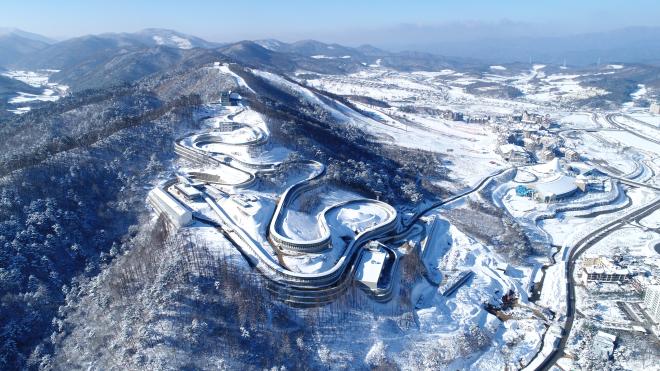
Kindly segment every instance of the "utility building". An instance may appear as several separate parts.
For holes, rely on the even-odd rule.
[[[150,205],[158,212],[164,214],[168,219],[173,224],[177,227],[182,227],[192,223],[192,215],[190,211],[183,206],[165,191],[159,188],[155,188],[149,192],[147,200]]]
[[[368,246],[371,248],[364,250],[356,275],[356,279],[374,292],[378,287],[378,282],[386,260],[387,254],[382,247],[381,247],[376,244]]]
[[[192,186],[188,184],[187,184],[178,183],[174,185],[174,187],[179,194],[184,196],[186,200],[194,201],[198,200],[202,198],[202,195],[200,191]]]

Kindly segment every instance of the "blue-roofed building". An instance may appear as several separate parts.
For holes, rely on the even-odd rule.
[[[516,188],[516,194],[521,197],[532,197],[534,192],[533,190],[523,185],[518,185]]]

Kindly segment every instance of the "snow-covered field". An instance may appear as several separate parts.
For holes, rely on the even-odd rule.
[[[16,92],[16,96],[9,99],[8,103],[12,104],[16,108],[8,110],[16,114],[21,114],[30,111],[30,103],[37,101],[57,101],[62,96],[66,94],[68,90],[68,86],[58,84],[53,82],[49,82],[49,76],[58,71],[54,70],[24,71],[22,70],[13,70],[2,73],[3,75],[25,83],[33,87],[39,88],[43,89],[41,94],[34,94],[23,92]]]
[[[154,35],[153,38],[157,45],[173,45],[181,49],[190,49],[193,47],[191,41],[185,38],[175,35],[170,35],[166,38],[162,36],[158,35]]]
[[[576,113],[567,115],[561,118],[559,121],[563,128],[587,129],[598,128],[601,126],[592,119],[592,114],[585,112],[583,113]]]

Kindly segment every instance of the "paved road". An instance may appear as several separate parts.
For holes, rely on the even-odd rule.
[[[547,358],[536,370],[548,370],[564,355],[564,351],[571,331],[576,311],[575,304],[575,290],[574,273],[576,260],[587,250],[597,242],[631,220],[638,220],[652,213],[660,208],[660,198],[654,202],[600,227],[576,243],[570,253],[566,263],[567,267],[567,294],[566,301],[567,305],[566,322],[558,348],[551,352],[551,356]]]
[[[614,119],[616,116],[620,116],[621,115],[613,114],[609,114],[605,116],[605,117],[608,122],[609,123],[614,126],[621,129],[626,131],[633,135],[651,142],[658,144],[660,144],[660,140],[646,136],[646,135],[641,134],[637,131],[632,130],[628,127],[619,123]],[[638,120],[633,119],[633,120],[638,121]]]

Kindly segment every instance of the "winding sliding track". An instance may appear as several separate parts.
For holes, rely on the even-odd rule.
[[[382,210],[386,218],[357,232],[353,239],[349,242],[335,264],[322,272],[306,273],[295,272],[283,266],[262,244],[257,242],[240,227],[216,202],[212,197],[204,194],[204,198],[220,219],[220,224],[204,218],[196,217],[200,221],[214,225],[244,256],[250,264],[260,271],[268,280],[268,289],[277,295],[283,301],[296,306],[315,306],[329,303],[344,292],[351,284],[361,252],[361,246],[372,240],[394,240],[403,237],[413,229],[419,219],[431,210],[458,200],[482,189],[492,180],[513,168],[503,168],[482,179],[478,184],[462,193],[432,204],[411,216],[405,223],[401,223],[395,209],[387,203],[370,199],[356,199],[333,205],[323,210],[318,217],[318,225],[321,237],[310,240],[300,240],[284,234],[281,229],[286,208],[303,192],[315,186],[313,182],[324,174],[325,168],[321,163],[307,160],[300,163],[316,168],[311,175],[286,189],[280,198],[269,224],[268,239],[276,249],[307,253],[320,251],[330,247],[331,235],[327,220],[330,215],[339,209],[356,205],[365,205]],[[178,139],[175,143],[175,152],[182,157],[202,165],[225,166],[245,174],[247,180],[233,183],[222,180],[219,176],[202,172],[192,172],[188,174],[202,181],[236,187],[248,187],[254,182],[256,172],[273,171],[279,167],[280,163],[260,164],[247,163],[228,154],[205,150],[204,144],[213,143],[221,143],[221,136],[214,136],[212,130],[201,134]],[[254,135],[258,138],[243,143],[234,142],[229,145],[261,145],[268,140],[267,133]]]
[[[324,174],[325,168],[323,164],[308,159],[297,162],[314,168],[313,174],[287,188],[279,199],[274,213],[269,224],[268,235],[270,241],[277,249],[301,252],[317,252],[330,247],[331,236],[327,218],[339,209],[356,205],[366,205],[384,210],[385,219],[358,232],[345,248],[342,254],[334,265],[325,271],[313,273],[298,273],[284,267],[260,244],[247,234],[216,202],[212,197],[204,194],[204,198],[220,219],[222,223],[214,223],[208,219],[196,218],[201,221],[212,224],[223,233],[246,258],[250,264],[260,271],[268,280],[268,288],[284,301],[293,305],[304,306],[322,305],[330,302],[342,293],[351,283],[356,264],[361,253],[360,247],[368,241],[384,237],[395,231],[398,226],[398,218],[396,210],[384,202],[368,199],[357,199],[335,204],[323,210],[318,217],[318,225],[322,237],[311,240],[299,240],[281,233],[285,210],[300,194],[314,186],[312,182]],[[202,172],[188,172],[191,177],[207,182],[236,187],[247,187],[254,183],[256,173],[276,170],[280,163],[250,163],[223,152],[205,150],[208,144],[220,144],[232,146],[257,146],[265,144],[268,139],[267,133],[257,127],[249,127],[253,134],[249,140],[227,143],[217,131],[209,131],[175,140],[175,152],[184,158],[204,166],[225,166],[244,175],[247,180],[233,183],[224,180],[218,175]]]

